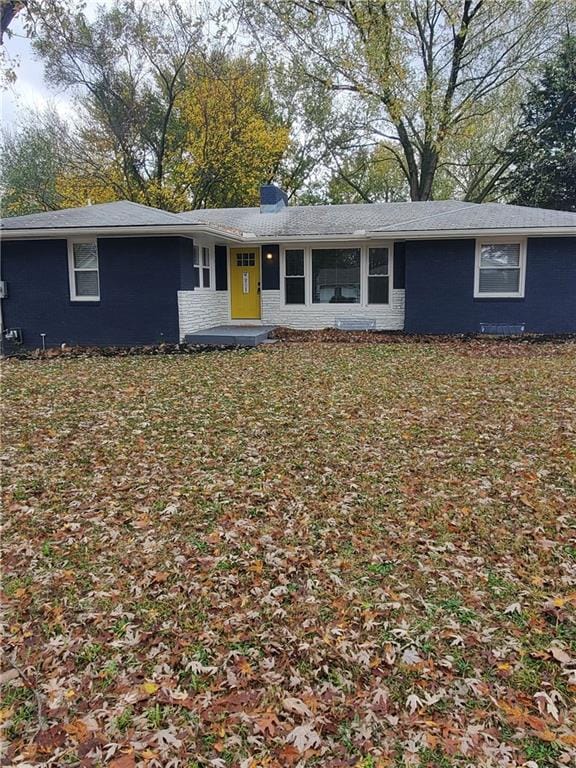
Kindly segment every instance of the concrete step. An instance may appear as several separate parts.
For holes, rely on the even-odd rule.
[[[267,339],[269,334],[274,328],[274,326],[245,326],[223,325],[205,329],[186,335],[184,340],[188,345],[209,346],[220,346],[227,347],[234,346],[253,347],[271,340]]]

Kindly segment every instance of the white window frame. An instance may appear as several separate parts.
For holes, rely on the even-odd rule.
[[[308,287],[307,264],[306,249],[299,245],[294,245],[293,247],[285,246],[282,251],[281,264],[281,281],[282,303],[288,307],[303,307],[308,305]],[[286,303],[286,280],[292,278],[304,279],[304,303]],[[286,275],[286,251],[302,251],[303,255],[303,271],[302,275]]]
[[[474,298],[488,299],[524,298],[525,294],[526,262],[527,242],[526,238],[509,237],[507,238],[486,238],[476,239],[474,282]],[[481,292],[479,287],[480,279],[480,267],[482,246],[493,245],[498,245],[500,244],[515,244],[519,245],[519,288],[517,292]]]
[[[100,274],[99,263],[98,242],[98,238],[71,238],[67,240],[68,258],[69,286],[70,290],[70,300],[76,302],[99,302],[101,297],[100,288]],[[96,244],[96,270],[93,268],[76,268],[74,258],[74,244],[85,243]],[[98,294],[93,296],[84,296],[76,294],[76,288],[75,273],[82,271],[96,271],[98,283]]]
[[[392,306],[394,286],[394,241],[388,240],[377,241],[349,242],[336,242],[322,241],[310,243],[285,243],[280,245],[280,306],[297,311],[305,307],[321,311],[325,308],[333,312],[335,306],[347,306],[353,313],[353,308],[383,308]],[[360,301],[356,303],[348,303],[337,305],[321,302],[313,302],[312,279],[312,250],[339,249],[360,249]],[[389,281],[388,304],[368,304],[368,296],[369,248],[388,248]],[[305,304],[287,304],[285,292],[286,266],[286,258],[285,254],[287,250],[304,250]]]
[[[393,287],[392,279],[393,257],[393,246],[386,243],[378,245],[373,244],[367,245],[366,252],[366,306],[383,307],[390,306],[391,300],[391,294]],[[386,247],[387,251],[388,271],[386,275],[370,275],[370,250]],[[379,280],[384,279],[388,281],[388,298],[387,302],[369,303],[369,282],[371,278]]]
[[[194,240],[193,243],[193,248],[198,250],[198,265],[193,263],[193,268],[199,270],[199,284],[193,288],[197,291],[207,292],[215,290],[214,249],[212,245],[206,241]],[[208,253],[208,268],[210,272],[210,286],[203,286],[203,269],[207,269],[203,265],[203,249],[207,249]]]

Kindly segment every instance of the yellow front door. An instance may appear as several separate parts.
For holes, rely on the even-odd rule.
[[[230,249],[231,308],[231,319],[260,319],[261,315],[260,302],[260,255],[258,249]]]

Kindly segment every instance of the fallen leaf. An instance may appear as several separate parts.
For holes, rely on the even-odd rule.
[[[151,695],[157,692],[159,688],[159,685],[151,681],[146,681],[140,685],[140,690],[147,695]]]
[[[318,748],[321,744],[321,740],[319,734],[316,732],[311,724],[304,724],[294,728],[286,737],[286,742],[293,745],[300,753],[302,753],[309,749]]]
[[[10,707],[0,708],[0,724],[1,724],[7,721],[12,715],[14,711],[14,709],[11,705]]]
[[[258,716],[254,722],[257,730],[265,734],[267,733],[270,737],[274,737],[276,730],[280,723],[275,713],[268,712]]]
[[[556,646],[550,646],[549,650],[554,659],[562,664],[567,664],[571,663],[571,657],[562,649]]]
[[[297,698],[291,697],[285,697],[282,702],[283,707],[286,711],[308,717],[312,717],[312,713],[308,706],[301,700]]]
[[[136,764],[134,754],[130,753],[131,754],[125,754],[115,759],[109,764],[109,768],[135,768]]]
[[[537,738],[544,741],[549,742],[553,742],[557,740],[556,734],[549,729],[541,731],[536,731],[534,732]]]
[[[19,677],[18,671],[14,669],[10,669],[0,674],[0,685],[4,685],[6,683]]]

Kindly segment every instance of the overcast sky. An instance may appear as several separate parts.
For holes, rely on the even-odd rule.
[[[19,64],[16,70],[17,79],[15,84],[2,91],[0,96],[2,107],[2,125],[6,128],[13,128],[25,115],[28,108],[43,108],[49,103],[54,104],[63,115],[71,115],[72,107],[69,94],[49,88],[44,81],[42,63],[35,58],[30,41],[25,37],[19,13],[10,27],[13,33],[12,37],[5,36],[4,43],[7,52],[11,59],[17,59]],[[89,15],[98,5],[111,5],[112,0],[87,0],[86,10]]]
[[[0,91],[0,103],[2,111],[2,125],[7,128],[15,127],[26,114],[29,108],[41,108],[52,103],[64,117],[73,115],[73,109],[70,94],[49,88],[44,80],[42,63],[35,57],[29,40],[25,36],[22,24],[22,14],[18,14],[11,25],[12,37],[4,37],[4,46],[10,58],[18,60],[19,64],[16,70],[17,78],[16,83],[8,88]],[[167,2],[178,2],[192,14],[204,14],[208,8],[218,6],[220,0],[163,0]],[[94,16],[97,6],[111,6],[115,0],[85,0],[85,12],[87,16]]]

